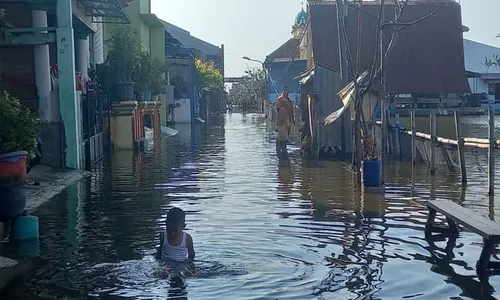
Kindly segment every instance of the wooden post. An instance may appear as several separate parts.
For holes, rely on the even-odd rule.
[[[382,27],[378,28],[379,32],[379,45],[380,51],[380,82],[381,84],[379,93],[380,93],[381,122],[381,173],[381,186],[385,186],[385,177],[384,179],[385,169],[384,164],[385,164],[387,140],[386,133],[387,135],[387,130],[385,118],[386,116],[385,112],[386,108],[385,101],[386,94],[385,93],[386,88],[385,83],[385,62],[384,39],[384,32]],[[380,0],[381,9],[380,10],[380,24],[385,23],[385,0]]]
[[[432,112],[430,116],[430,122],[431,142],[431,157],[430,161],[431,173],[435,175],[436,169],[437,140],[436,125],[436,113]]]
[[[492,196],[494,195],[494,187],[495,171],[494,162],[495,164],[494,157],[494,148],[496,143],[494,135],[495,124],[494,120],[495,116],[493,107],[492,103],[489,103],[488,111],[489,119],[489,132],[488,136],[489,140],[488,157],[488,181],[489,195]]]
[[[415,110],[412,110],[411,113],[411,129],[412,133],[411,142],[411,155],[412,163],[415,164],[416,164],[417,160],[416,155],[416,127],[415,122],[416,124]]]
[[[455,111],[455,121],[458,146],[459,158],[459,162],[461,173],[462,183],[466,184],[467,182],[466,168],[465,164],[464,149],[464,142],[462,134],[461,117],[460,113],[459,111]]]
[[[388,144],[387,143],[388,154],[393,154],[394,152],[394,136],[392,128],[392,121],[390,116],[390,112],[388,109],[386,112],[387,134],[388,138],[387,140]]]
[[[400,115],[397,113],[396,112],[395,119],[396,117],[395,136],[395,149],[396,155],[399,159],[401,157],[401,153],[400,138]]]

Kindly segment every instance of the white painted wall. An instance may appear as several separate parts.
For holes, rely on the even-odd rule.
[[[468,80],[470,85],[471,91],[471,93],[488,93],[488,84],[484,79],[478,78],[469,78]]]
[[[178,102],[179,106],[174,109],[174,116],[175,114],[174,121],[177,123],[191,123],[192,119],[191,118],[191,100],[189,99],[180,99],[176,102]]]

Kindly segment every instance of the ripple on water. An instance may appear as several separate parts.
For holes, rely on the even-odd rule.
[[[464,231],[456,241],[425,239],[423,232],[427,215],[425,201],[431,199],[463,200],[464,205],[487,215],[491,213],[485,195],[485,180],[481,169],[471,169],[468,175],[471,183],[467,190],[460,189],[459,179],[449,176],[430,177],[427,168],[416,167],[412,177],[409,165],[395,163],[387,166],[387,186],[384,196],[355,189],[352,172],[345,163],[335,162],[303,163],[296,151],[287,159],[277,160],[274,153],[274,142],[258,116],[233,114],[222,119],[209,122],[208,126],[178,126],[179,136],[162,141],[159,149],[147,154],[119,151],[90,179],[70,188],[36,212],[40,219],[40,258],[34,261],[35,267],[30,280],[19,285],[18,289],[34,291],[35,296],[14,298],[21,299],[87,298],[108,299],[301,299],[480,299],[496,296],[495,287],[500,287],[499,278],[493,277],[487,282],[479,281],[473,269],[481,249],[481,238]],[[162,266],[154,259],[158,238],[157,232],[163,228],[167,211],[173,204],[187,211],[187,230],[194,238],[198,261],[194,265],[195,275],[183,278],[162,276]],[[16,253],[16,247],[0,244],[0,253]],[[451,251],[447,245],[454,242],[456,247]]]

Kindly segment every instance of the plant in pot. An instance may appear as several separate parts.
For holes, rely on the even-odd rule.
[[[152,78],[151,86],[152,94],[155,97],[167,93],[167,82],[165,78],[165,74],[167,71],[167,66],[165,62],[157,58],[156,57],[153,61]]]
[[[27,108],[22,105],[18,100],[4,91],[0,96],[0,221],[12,218],[22,214],[25,205],[24,188],[24,184],[27,178],[27,160],[35,157],[36,145],[35,139],[38,134],[39,129],[38,122],[36,115]]]
[[[153,72],[154,67],[153,65],[153,61],[150,54],[144,50],[140,55],[136,63],[132,77],[136,83],[135,88],[136,93],[138,101],[151,101],[152,93],[152,80],[154,75]]]
[[[130,101],[134,99],[134,84],[132,77],[139,56],[141,52],[141,48],[137,34],[129,25],[117,25],[114,29],[110,38],[107,42],[111,49],[107,56],[106,63],[109,67],[114,80],[115,93],[114,94],[118,101]]]

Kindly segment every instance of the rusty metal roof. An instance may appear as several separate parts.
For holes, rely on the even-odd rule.
[[[396,94],[403,93],[425,94],[456,93],[468,92],[470,90],[465,70],[461,12],[461,6],[452,0],[424,1],[413,1],[405,9],[399,22],[411,22],[428,14],[439,6],[440,8],[430,17],[414,25],[409,26],[399,31],[392,51],[386,63],[386,84],[387,92]],[[336,6],[334,1],[310,1],[309,5],[314,57],[315,62],[339,71],[339,62]],[[375,3],[371,3],[362,7],[362,21],[360,54],[360,72],[371,67],[375,53],[376,39],[377,17],[380,6]],[[357,57],[357,45],[358,9],[350,2],[346,19],[346,25],[348,33],[348,40],[355,62]],[[388,4],[386,10],[386,22],[394,21],[394,4]],[[392,33],[392,26],[385,30],[385,45],[387,46]]]

